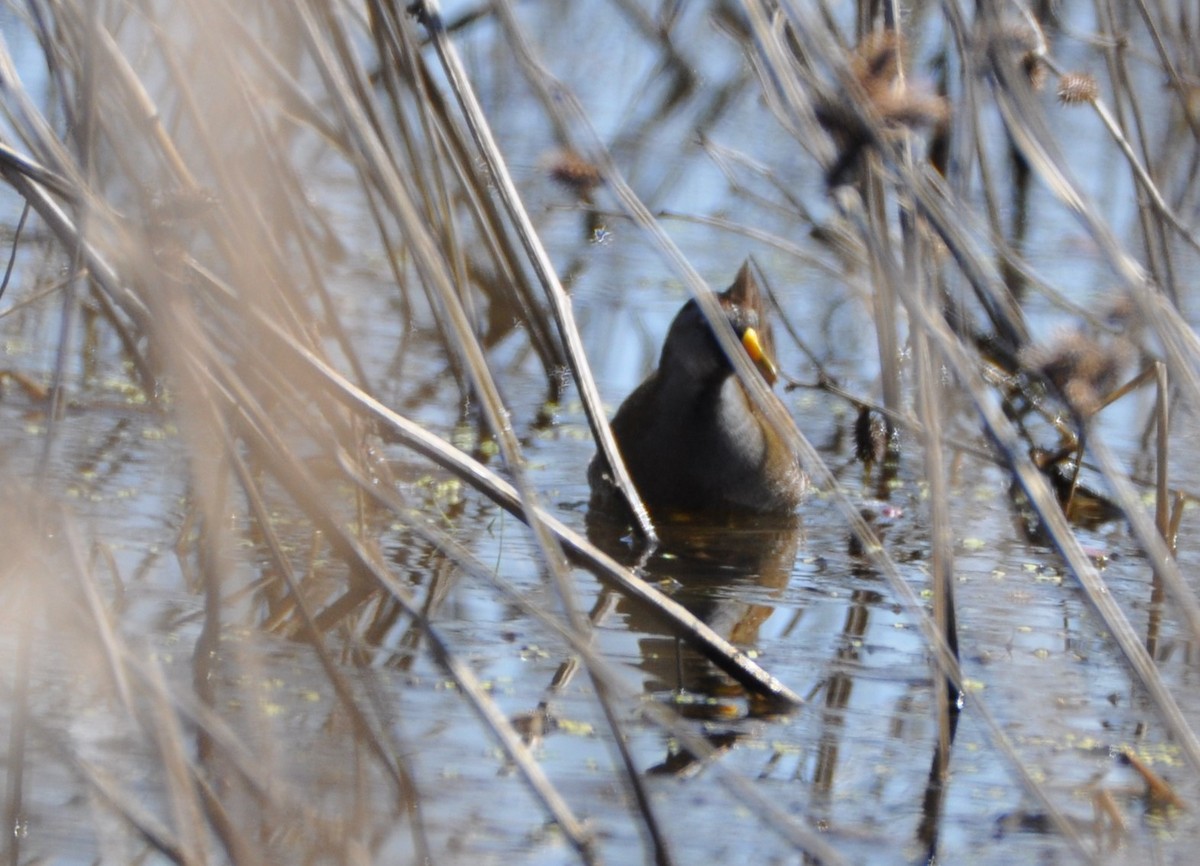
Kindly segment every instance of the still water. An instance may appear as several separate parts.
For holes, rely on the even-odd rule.
[[[647,560],[618,535],[610,548],[808,700],[794,713],[768,712],[631,602],[608,594],[583,568],[571,572],[581,609],[595,611],[597,648],[635,697],[614,708],[676,862],[802,862],[793,842],[729,780],[737,777],[852,863],[921,863],[934,844],[939,862],[1069,862],[1075,858],[977,716],[962,715],[940,800],[929,780],[937,734],[933,667],[917,625],[856,544],[828,489],[812,490],[794,525],[683,530]],[[783,312],[775,330],[780,370],[803,386],[781,391],[782,400],[920,597],[930,597],[929,489],[918,445],[902,431],[894,475],[854,460],[855,405],[814,387],[820,369],[861,400],[882,400],[869,272],[817,233],[837,221],[820,170],[773,118],[743,47],[719,28],[724,5],[523,3],[517,17],[548,70],[576,95],[625,176],[711,287],[724,288],[748,255],[757,261]],[[210,674],[215,711],[247,754],[366,863],[417,862],[416,824],[435,863],[566,863],[579,861],[408,619],[374,598],[327,637],[344,675],[403,760],[413,797],[403,808],[380,767],[368,760],[317,656],[266,611],[267,554],[240,506],[224,516],[240,540],[225,576],[225,634]],[[973,407],[949,388],[944,392],[959,641],[965,682],[993,715],[1029,774],[1103,862],[1190,862],[1198,838],[1194,816],[1145,800],[1143,780],[1118,757],[1127,748],[1194,802],[1197,785],[1059,556],[1019,530],[1006,471],[989,458]],[[189,693],[204,617],[203,581],[188,550],[197,533],[188,444],[173,416],[146,403],[105,325],[76,315],[66,336],[67,412],[52,425],[35,387],[50,382],[63,338],[64,291],[36,295],[66,268],[38,237],[21,248],[14,282],[0,301],[4,388],[0,411],[0,466],[10,491],[7,533],[43,532],[34,512],[45,508],[69,539],[48,538],[21,574],[55,572],[57,555],[87,560],[115,630],[176,695]],[[46,598],[57,584],[45,576],[11,583],[0,640],[8,731],[23,727],[23,770],[19,862],[161,862],[95,779],[118,779],[128,803],[167,824],[187,822],[164,805],[163,753],[125,715],[155,711],[148,698],[131,710],[100,649],[72,637],[79,611]],[[590,361],[610,411],[653,367],[668,323],[688,296],[684,283],[601,189],[590,209],[550,176],[560,146],[493,16],[485,15],[453,33],[537,229],[570,292]],[[606,863],[651,862],[593,682],[581,673],[561,681],[570,654],[560,639],[494,586],[462,576],[401,524],[379,519],[376,542],[447,642],[507,717],[543,728],[531,741],[538,762],[576,814],[587,819]],[[398,290],[346,163],[310,131],[296,134],[311,197],[322,203],[343,249],[325,265],[339,315],[378,398],[466,450],[479,447],[474,406],[465,406],[419,293]],[[547,509],[582,534],[588,533],[586,467],[595,450],[573,385],[548,406],[546,380],[521,323],[493,322],[489,356],[535,486]],[[395,443],[377,443],[399,490],[534,606],[558,610],[531,535],[513,518]],[[1100,253],[1045,186],[1031,187],[1024,253],[1033,272],[1056,293],[1030,292],[1024,310],[1035,342],[1106,306],[1112,283]],[[1041,97],[1072,152],[1075,180],[1117,230],[1133,232],[1133,186],[1090,112],[1062,110],[1049,92]],[[1137,630],[1149,628],[1150,568],[1120,520],[1077,530]],[[1144,388],[1102,412],[1094,428],[1140,478],[1152,475],[1139,438],[1154,397]],[[1188,719],[1200,719],[1191,642],[1168,616],[1157,633],[1157,664]],[[346,579],[313,526],[279,503],[276,530],[318,580]],[[38,45],[14,12],[1,20],[28,92],[52,102]],[[1091,7],[1066,3],[1055,58],[1068,67],[1093,64]],[[1174,420],[1172,485],[1196,490],[1194,417]],[[933,56],[949,37],[929,10],[918,10],[913,75],[934,80]],[[670,705],[717,753],[699,760],[643,710]],[[301,808],[260,829],[282,853],[305,849]],[[1008,171],[1000,119],[984,114],[994,171]],[[1198,563],[1185,512],[1178,560],[1186,575]],[[668,43],[641,28],[643,16],[670,22]],[[4,227],[15,228],[21,202],[6,194]],[[1161,89],[1148,65],[1141,67],[1151,97]],[[785,337],[784,317],[805,345]],[[312,862],[337,859],[315,847]]]

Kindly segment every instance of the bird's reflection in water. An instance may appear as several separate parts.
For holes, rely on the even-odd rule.
[[[627,524],[589,517],[589,539],[664,591],[741,650],[752,651],[759,645],[761,628],[778,609],[784,620],[771,629],[772,641],[810,624],[784,595],[793,574],[803,537],[799,518],[740,518],[723,522],[659,521],[660,546],[641,558],[627,539]],[[819,681],[804,712],[813,741],[801,756],[783,751],[768,753],[761,775],[806,782],[812,819],[837,826],[839,797],[862,782],[855,761],[846,762],[846,745],[861,746],[861,734],[853,729],[855,691],[862,668],[870,664],[869,635],[880,606],[888,606],[886,591],[863,541],[847,534],[841,554],[825,544],[821,547],[832,563],[841,592],[821,612],[817,645],[827,646],[827,654],[813,658],[813,675]],[[625,616],[624,626],[638,636],[639,658],[647,692],[659,701],[672,703],[683,715],[705,721],[699,731],[708,743],[700,755],[671,742],[663,759],[647,770],[652,774],[692,775],[744,739],[763,736],[763,723],[778,709],[764,706],[700,654],[680,642],[650,610],[620,597],[610,603]],[[939,847],[947,775],[958,715],[956,709],[933,742],[915,841],[932,861]],[[902,508],[878,501],[862,511],[877,540],[885,542],[905,516]],[[927,702],[936,692],[932,678],[907,675],[901,706]],[[899,721],[890,734],[905,747],[923,746]],[[860,708],[878,699],[867,691]],[[840,626],[829,614],[840,609]],[[910,709],[895,717],[907,719]]]
[[[620,536],[625,529],[600,517],[589,520],[589,540],[671,596],[720,635],[742,650],[752,651],[757,645],[759,628],[775,611],[769,600],[787,585],[800,543],[800,520],[794,516],[741,518],[717,523],[679,520],[659,525],[660,543],[649,555],[638,555]],[[659,618],[641,605],[623,598],[616,602],[630,629],[645,636],[640,639],[641,667],[648,675],[645,686],[650,693],[675,702],[685,714],[728,718],[766,710],[712,663],[664,629]]]

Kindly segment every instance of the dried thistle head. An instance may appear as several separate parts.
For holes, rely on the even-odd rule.
[[[1040,54],[1029,52],[1021,57],[1021,69],[1025,74],[1033,90],[1038,91],[1044,89],[1047,77],[1047,69]]]
[[[1112,328],[1119,329],[1128,336],[1129,331],[1142,327],[1143,321],[1139,310],[1131,297],[1126,294],[1118,297],[1111,303],[1104,319],[1105,323]]]
[[[1082,418],[1089,417],[1102,408],[1106,396],[1118,386],[1131,355],[1131,346],[1126,340],[1120,339],[1102,342],[1078,330],[1063,332],[1047,345],[1026,348],[1021,353],[1020,359],[1022,366],[1042,376],[1057,389],[1073,411]]]
[[[945,121],[949,113],[944,99],[913,86],[901,73],[901,63],[905,47],[903,40],[892,30],[867,36],[856,50],[851,66],[856,81],[869,102],[885,125],[890,128],[914,128],[931,126]]]
[[[856,49],[851,61],[851,70],[855,78],[869,96],[879,87],[887,87],[899,77],[903,46],[903,40],[893,31],[883,31],[868,34]]]
[[[856,165],[862,149],[879,140],[900,138],[909,131],[944,124],[949,116],[948,104],[944,98],[914,85],[901,71],[905,48],[903,40],[891,30],[868,35],[855,50],[850,60],[850,69],[859,102],[864,103],[878,121],[872,128],[851,105],[836,99],[825,100],[816,107],[817,120],[839,141],[840,153],[835,168],[830,173],[831,184]]]
[[[1098,82],[1094,76],[1088,73],[1069,72],[1062,75],[1059,81],[1057,95],[1060,102],[1065,105],[1072,105],[1095,102],[1099,94]]]
[[[602,182],[602,177],[598,168],[573,150],[563,150],[553,155],[549,161],[548,171],[551,178],[572,191],[584,202],[590,202],[592,193]]]
[[[868,466],[883,462],[886,456],[889,438],[889,433],[884,418],[877,413],[873,412],[866,406],[861,406],[854,427],[855,455],[858,460]]]

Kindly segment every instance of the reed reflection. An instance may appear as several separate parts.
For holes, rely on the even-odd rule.
[[[754,649],[761,625],[774,613],[775,607],[763,598],[779,595],[788,582],[800,544],[801,522],[796,516],[750,518],[718,524],[679,523],[660,525],[660,545],[648,555],[639,555],[619,538],[624,527],[599,517],[589,520],[589,540],[668,593],[720,635],[742,649]],[[663,630],[660,619],[636,603],[623,598],[615,604],[632,631],[644,635],[639,641],[647,691],[656,694],[672,693],[680,704],[703,716],[706,707],[719,717],[743,712],[730,704],[733,699],[748,701],[746,713],[765,710],[706,658],[682,644],[675,635]]]

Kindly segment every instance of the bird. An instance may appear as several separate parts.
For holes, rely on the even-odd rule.
[[[623,402],[610,423],[620,454],[647,509],[656,521],[706,514],[793,515],[802,498],[807,483],[796,454],[747,393],[695,298],[684,304],[668,330],[657,367]],[[771,340],[762,293],[747,260],[728,289],[716,295],[730,325],[769,386],[778,376],[770,356]],[[587,469],[591,493],[589,509],[610,514],[628,512],[603,452],[598,452]]]

